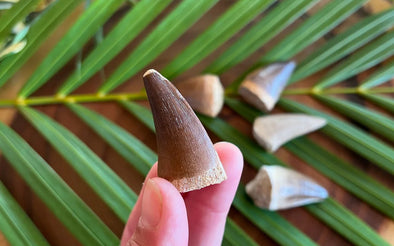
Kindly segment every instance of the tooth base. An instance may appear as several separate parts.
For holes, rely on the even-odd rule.
[[[227,177],[223,167],[221,163],[219,161],[217,165],[217,166],[205,171],[198,175],[196,175],[192,177],[187,177],[179,179],[175,179],[170,181],[178,190],[178,191],[182,193],[194,190],[198,190],[203,188],[214,184],[218,184],[227,179]]]

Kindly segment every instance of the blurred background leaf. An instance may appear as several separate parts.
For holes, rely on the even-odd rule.
[[[144,177],[157,158],[153,123],[142,86],[141,74],[148,68],[156,68],[176,84],[188,77],[204,73],[218,74],[226,88],[225,107],[217,118],[198,115],[214,141],[231,141],[240,148],[245,158],[245,170],[226,224],[223,245],[386,245],[394,243],[394,200],[392,176],[394,172],[393,125],[393,42],[394,10],[391,3],[385,0],[320,0],[279,1],[269,0],[250,0],[228,1],[206,0],[197,1],[143,0],[139,1],[105,0],[88,1],[69,0],[43,1],[32,0],[12,2],[0,1],[0,51],[5,51],[0,61],[0,114],[12,109],[11,124],[0,124],[0,148],[3,157],[0,161],[0,229],[10,245],[113,245],[118,243],[125,222],[135,202]],[[266,153],[251,137],[251,124],[255,118],[265,114],[246,104],[237,95],[238,86],[249,72],[260,66],[293,59],[298,65],[274,112],[300,112],[327,118],[328,125],[316,133],[290,141],[275,154]],[[273,213],[257,208],[245,193],[244,185],[254,177],[260,165],[285,165],[310,175],[329,190],[331,197],[322,203]],[[16,34],[11,33],[21,21],[29,24],[19,28]],[[57,39],[46,52],[42,52],[55,35]],[[25,73],[33,66],[34,72]]]

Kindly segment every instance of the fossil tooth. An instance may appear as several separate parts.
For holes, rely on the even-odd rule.
[[[243,98],[247,102],[259,109],[263,111],[271,111],[275,105],[279,98],[281,93],[285,87],[296,65],[293,61],[285,63],[274,63],[270,65],[256,70],[249,74],[241,84],[239,88],[238,92]]]
[[[253,199],[256,206],[266,209],[275,210],[285,209],[322,201],[328,197],[328,193],[325,188],[319,185],[312,179],[300,173],[290,169],[279,166],[262,166],[255,178],[246,185],[246,191],[251,198]]]
[[[223,106],[224,100],[224,90],[222,85],[218,76],[209,74],[200,76],[194,77],[187,80],[176,85],[178,89],[193,109],[205,115],[213,117],[217,116],[221,110]]]
[[[181,192],[185,192],[201,188],[224,181],[227,177],[218,156],[208,135],[201,123],[189,105],[176,88],[165,78],[161,74],[151,68],[143,76],[144,83],[153,115],[156,131],[158,154],[158,176],[168,180]]]
[[[326,124],[326,120],[323,118],[302,114],[288,113],[286,114],[281,114],[269,115],[256,118],[253,124],[253,135],[257,142],[267,150],[267,151],[272,152],[276,151],[281,145],[292,139],[297,137],[308,133],[318,129],[322,127]]]

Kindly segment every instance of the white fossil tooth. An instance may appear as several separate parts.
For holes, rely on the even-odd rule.
[[[255,178],[246,185],[246,193],[253,199],[256,206],[274,211],[275,210],[286,209],[322,201],[328,197],[328,193],[326,189],[319,185],[312,179],[296,171],[280,166],[262,166]]]
[[[218,76],[210,74],[198,76],[189,79],[176,85],[177,88],[181,93],[193,109],[203,114],[213,117],[217,116],[221,110],[223,106],[224,100],[224,90],[222,85]]]
[[[304,135],[308,133],[316,130],[322,127],[326,124],[326,120],[324,118],[312,116],[304,114],[288,113],[286,114],[279,114],[263,116],[256,118],[253,124],[253,135],[257,142],[269,152],[273,152],[277,150],[281,145],[296,137]]]
[[[247,76],[240,86],[238,92],[243,98],[247,102],[259,109],[263,111],[271,111],[275,105],[279,98],[281,93],[285,87],[291,75],[295,68],[296,63],[292,61],[285,63],[275,63],[265,67],[255,70],[251,74]]]

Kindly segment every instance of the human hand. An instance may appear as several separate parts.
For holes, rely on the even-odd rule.
[[[243,158],[241,153],[235,145],[225,142],[221,142],[214,145],[225,170],[228,178],[220,184],[212,185],[202,189],[180,194],[176,188],[167,180],[157,177],[157,162],[151,169],[147,176],[136,205],[131,213],[123,233],[121,242],[121,246],[137,246],[173,245],[177,246],[192,245],[220,245],[222,241],[226,219],[229,210],[232,202],[239,182],[243,167]]]

